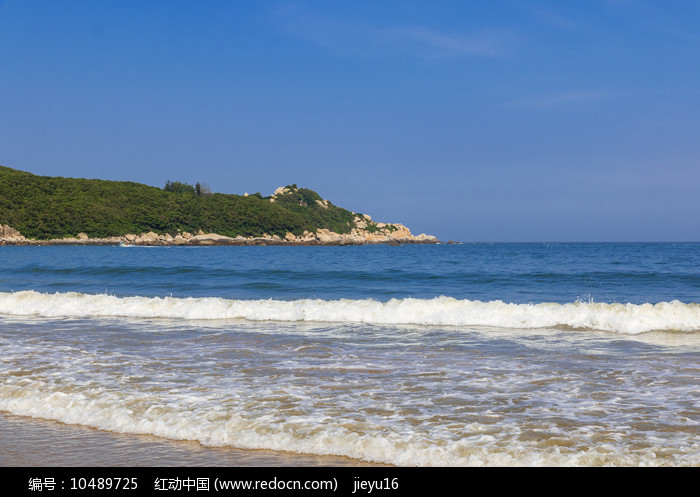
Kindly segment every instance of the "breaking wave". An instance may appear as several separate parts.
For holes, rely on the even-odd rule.
[[[519,304],[496,301],[461,300],[450,297],[438,297],[430,299],[394,299],[384,302],[371,299],[354,300],[346,299],[332,300],[312,299],[290,300],[240,300],[209,297],[197,298],[149,297],[119,297],[105,294],[59,293],[44,293],[31,291],[0,292],[0,314],[17,316],[165,318],[189,320],[214,320],[241,319],[256,321],[359,323],[397,325],[477,326],[519,329],[559,327],[596,330],[628,334],[637,334],[650,331],[700,332],[700,305],[696,303],[669,302],[636,304],[582,302]]]

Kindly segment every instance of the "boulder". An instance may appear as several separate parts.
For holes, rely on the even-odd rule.
[[[275,196],[289,192],[289,189],[285,187],[279,187],[273,192],[273,196]]]
[[[324,228],[317,229],[316,238],[320,243],[339,243],[342,239],[343,236]]]
[[[191,238],[189,241],[190,244],[203,245],[216,245],[227,244],[233,241],[232,238],[221,235],[215,233],[203,234],[203,233]]]
[[[135,241],[138,243],[147,244],[156,242],[159,238],[159,235],[153,232],[149,232],[144,234],[143,234]]]
[[[15,229],[9,226],[0,225],[0,239],[24,239],[24,238],[17,229]]]

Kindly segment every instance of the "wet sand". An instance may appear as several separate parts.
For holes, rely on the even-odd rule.
[[[242,466],[271,467],[306,466],[341,467],[384,466],[343,457],[318,456],[263,450],[206,447],[196,442],[171,440],[145,435],[118,434],[76,425],[70,425],[48,420],[31,418],[0,413],[0,467],[14,466],[19,467],[190,467]]]

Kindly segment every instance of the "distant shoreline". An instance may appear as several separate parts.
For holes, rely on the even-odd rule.
[[[341,245],[439,243],[438,239],[427,234],[414,235],[401,223],[375,222],[369,215],[354,212],[337,206],[308,188],[298,188],[296,184],[278,188],[266,198],[259,193],[243,195],[212,193],[206,188],[168,181],[163,189],[131,182],[76,178],[46,177],[0,166],[0,187],[5,207],[0,225],[0,244],[7,245],[200,245]]]
[[[228,237],[214,233],[192,235],[188,233],[179,233],[174,237],[168,234],[162,235],[151,232],[139,235],[129,234],[123,236],[103,238],[91,238],[84,234],[74,238],[66,238],[42,240],[30,239],[23,236],[16,230],[3,226],[6,236],[0,237],[0,245],[67,246],[86,246],[90,245],[121,246],[327,246],[374,245],[437,244],[442,243],[435,237],[423,234],[414,236],[408,230],[382,235],[338,234],[325,229],[320,229],[315,233],[306,232],[302,235],[296,236],[289,232],[285,238],[277,236],[245,237]]]
[[[132,247],[143,247],[148,246],[155,247],[160,246],[164,247],[229,246],[350,246],[373,245],[435,245],[444,243],[438,241],[434,242],[426,241],[397,241],[356,243],[350,242],[291,242],[280,240],[254,238],[243,241],[235,240],[228,242],[216,241],[209,243],[190,243],[182,244],[160,243],[125,244],[125,246]],[[60,239],[53,240],[28,240],[20,242],[12,242],[0,241],[0,246],[113,246],[117,247],[123,245],[119,242],[115,242],[98,239],[93,239],[86,241],[68,241]]]

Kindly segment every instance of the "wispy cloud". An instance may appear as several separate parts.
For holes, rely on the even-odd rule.
[[[377,34],[386,41],[386,45],[411,54],[423,57],[446,57],[475,56],[492,57],[499,56],[505,52],[507,46],[505,33],[493,31],[484,31],[476,33],[461,33],[429,29],[421,26],[410,26],[408,27],[390,27],[377,29]]]
[[[503,107],[519,107],[535,109],[557,108],[572,105],[589,103],[611,98],[615,96],[616,92],[597,90],[568,90],[525,97],[503,103]]]
[[[512,43],[511,34],[500,30],[483,29],[472,32],[465,32],[431,28],[419,25],[396,25],[360,24],[317,15],[295,7],[286,7],[275,11],[275,19],[280,30],[290,36],[303,39],[329,50],[351,55],[382,56],[400,54],[429,59],[465,57],[496,57],[505,54]]]
[[[562,30],[570,30],[575,28],[575,23],[568,18],[558,13],[551,10],[539,9],[535,9],[531,14],[534,20],[543,25]]]

